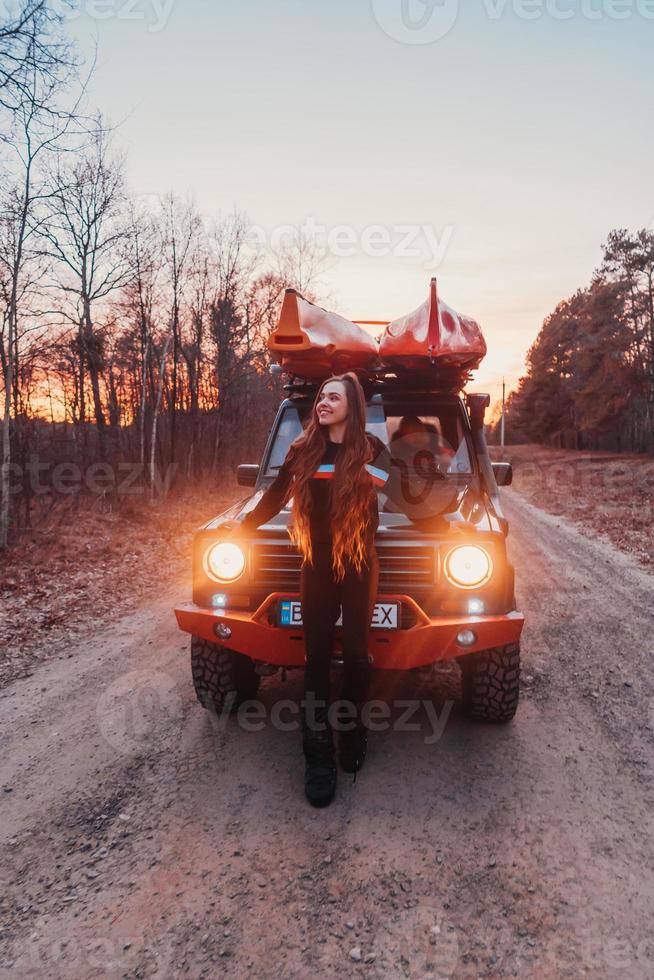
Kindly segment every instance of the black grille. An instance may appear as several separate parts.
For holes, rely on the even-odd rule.
[[[428,546],[412,545],[388,545],[377,546],[380,565],[380,577],[378,589],[379,593],[403,593],[410,594],[415,590],[422,590],[432,587],[434,583],[434,549]],[[292,546],[281,544],[261,545],[253,546],[253,573],[255,587],[276,591],[299,591],[301,555]]]
[[[253,579],[255,586],[275,591],[291,591],[295,592],[299,591],[301,558],[298,552],[289,545],[255,545],[252,550],[253,574]]]
[[[431,587],[434,583],[434,565],[435,561],[433,548],[417,545],[380,545],[377,549],[379,557],[380,569],[379,592],[397,592],[410,594],[414,589],[422,589]]]

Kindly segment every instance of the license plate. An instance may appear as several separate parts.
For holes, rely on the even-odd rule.
[[[399,628],[400,603],[395,602],[377,602],[374,607],[371,623],[371,628],[380,629],[394,630]],[[279,604],[279,624],[284,627],[302,627],[301,601],[296,600],[281,600]],[[342,612],[336,622],[337,627],[342,625]]]

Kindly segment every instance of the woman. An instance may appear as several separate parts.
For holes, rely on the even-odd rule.
[[[307,427],[291,446],[279,473],[253,510],[240,523],[240,528],[251,532],[280,511],[288,499],[293,496],[293,519],[288,530],[303,558],[300,589],[306,651],[305,696],[302,706],[303,746],[306,761],[305,790],[308,800],[316,807],[330,804],[336,789],[336,771],[332,730],[327,714],[330,696],[330,673],[335,623],[342,607],[342,646],[344,666],[343,700],[354,706],[347,716],[347,726],[340,723],[339,758],[344,771],[356,774],[365,760],[367,739],[362,712],[371,670],[368,655],[368,636],[378,579],[378,562],[374,542],[378,521],[376,489],[383,487],[389,492],[390,460],[382,441],[365,432],[366,410],[364,392],[355,374],[349,373],[328,379],[320,386]]]

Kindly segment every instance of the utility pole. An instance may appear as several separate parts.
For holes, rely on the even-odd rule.
[[[502,388],[502,404],[501,425],[500,442],[501,440],[502,457],[504,453],[505,439],[505,380],[503,377]]]

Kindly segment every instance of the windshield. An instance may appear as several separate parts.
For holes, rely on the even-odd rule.
[[[394,401],[376,401],[367,406],[367,431],[379,438],[388,448],[392,457],[400,458],[418,474],[424,471],[425,459],[433,460],[440,471],[450,478],[470,478],[473,468],[459,403],[439,404],[433,401]],[[312,405],[286,406],[278,428],[264,475],[268,477],[274,476],[283,462],[291,444],[301,432]],[[381,508],[386,508],[380,500]]]

